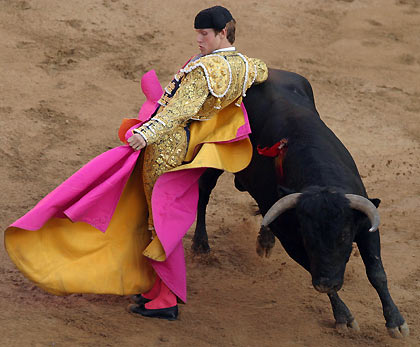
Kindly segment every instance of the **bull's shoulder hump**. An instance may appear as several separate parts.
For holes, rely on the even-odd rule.
[[[283,90],[295,93],[307,99],[312,103],[314,103],[314,97],[312,87],[309,81],[303,76],[297,73],[289,71],[277,69],[270,68],[268,71],[268,78],[266,82],[270,88],[274,89],[278,92]]]
[[[288,85],[286,84],[303,85],[310,85],[309,81],[303,76],[295,72],[278,69],[270,68],[268,70],[269,77],[269,81],[276,84],[283,84]]]

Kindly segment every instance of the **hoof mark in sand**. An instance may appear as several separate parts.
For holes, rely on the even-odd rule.
[[[9,114],[13,112],[13,111],[12,107],[8,106],[1,106],[0,109],[0,113]]]
[[[379,44],[379,42],[372,40],[364,40],[361,42],[362,46],[369,47],[377,47]]]
[[[367,19],[366,21],[370,24],[374,26],[382,26],[382,23],[379,22],[375,20],[371,19]]]
[[[110,64],[110,68],[120,73],[121,76],[125,79],[136,81],[140,80],[140,77],[146,72],[147,68],[146,66],[141,63],[140,64],[136,64],[135,60],[131,58],[127,58],[129,59],[119,59],[119,60],[115,62]]]
[[[413,55],[405,53],[405,54],[400,55],[398,59],[399,63],[406,65],[412,65],[416,63],[416,59]]]
[[[69,20],[60,20],[60,21],[77,30],[82,31],[86,31],[86,29],[82,27],[83,21],[75,19],[71,19]]]
[[[397,0],[396,3],[398,5],[407,5],[413,7],[411,8],[415,8],[420,7],[420,0]]]
[[[36,42],[34,41],[20,41],[16,43],[16,48],[21,49],[36,48],[37,46]]]
[[[19,10],[28,10],[32,8],[29,2],[27,1],[19,1],[15,2],[12,2],[12,6]]]
[[[74,47],[69,49],[60,49],[53,53],[54,54],[49,54],[45,53],[46,59],[40,63],[40,67],[44,69],[44,70],[48,72],[54,71],[60,71],[73,69],[77,64],[77,60],[75,59],[76,51]]]
[[[157,35],[161,33],[157,30],[156,30],[152,32],[146,32],[142,34],[136,36],[136,38],[139,42],[144,43],[148,43],[152,42],[155,38],[156,34]]]

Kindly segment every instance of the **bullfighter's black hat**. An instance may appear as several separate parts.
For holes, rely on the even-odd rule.
[[[233,18],[229,10],[221,6],[215,6],[210,8],[202,10],[196,15],[194,23],[194,28],[197,29],[210,29],[208,28],[220,30],[225,28],[226,24],[233,19]]]

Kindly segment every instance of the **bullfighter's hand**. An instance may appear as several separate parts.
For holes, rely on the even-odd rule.
[[[135,134],[132,136],[127,140],[130,146],[135,150],[140,150],[147,146],[146,142],[142,136],[138,134]]]

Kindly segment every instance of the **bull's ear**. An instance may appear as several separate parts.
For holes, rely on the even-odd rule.
[[[377,208],[379,207],[381,200],[376,198],[372,198],[374,199],[369,199],[375,206]]]
[[[292,190],[283,186],[279,185],[277,185],[277,188],[278,194],[280,198],[290,194],[294,193],[296,192]]]

